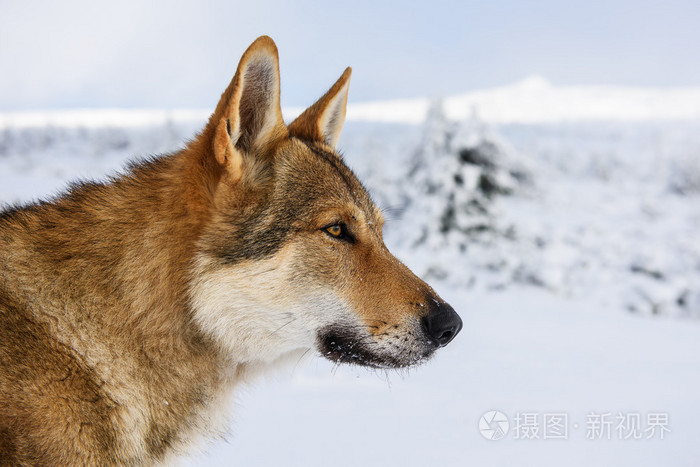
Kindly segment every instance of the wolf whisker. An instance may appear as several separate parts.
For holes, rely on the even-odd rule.
[[[286,323],[282,325],[272,332],[271,332],[269,336],[273,336],[274,335],[279,331],[290,324],[297,319],[296,318],[295,316],[291,316],[291,318]]]

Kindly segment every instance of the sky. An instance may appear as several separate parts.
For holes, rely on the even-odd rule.
[[[352,102],[419,97],[439,97],[516,82],[532,75],[541,75],[556,85],[595,84],[658,86],[691,86],[700,84],[700,1],[580,0],[402,1],[223,1],[131,1],[110,2],[77,0],[47,1],[0,0],[0,111],[89,108],[212,108],[234,73],[241,54],[255,38],[266,33],[276,41],[280,55],[283,106],[309,106],[338,78],[346,66],[354,67],[350,96]]]

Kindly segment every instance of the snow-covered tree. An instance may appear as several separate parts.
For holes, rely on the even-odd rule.
[[[408,240],[414,246],[424,245],[433,249],[446,248],[464,252],[475,237],[485,233],[493,233],[500,229],[492,211],[493,201],[499,196],[511,194],[530,179],[527,172],[513,161],[508,146],[489,130],[475,115],[463,122],[451,122],[446,118],[441,101],[435,101],[429,110],[424,128],[423,139],[411,162],[405,187],[406,196],[409,201],[406,211],[406,218],[410,216],[414,234]]]

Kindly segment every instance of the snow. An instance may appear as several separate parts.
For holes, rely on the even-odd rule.
[[[418,125],[435,103],[428,99],[351,105],[340,143],[346,159],[385,209],[387,245],[414,270],[427,277],[436,290],[462,315],[465,325],[461,334],[426,365],[406,371],[385,373],[331,364],[315,356],[239,392],[234,408],[229,440],[213,442],[206,453],[184,459],[183,465],[412,465],[694,465],[700,455],[700,404],[700,199],[700,90],[597,87],[557,87],[537,78],[513,85],[445,99],[443,118]],[[129,158],[176,150],[202,126],[208,112],[113,110],[0,114],[0,202],[11,203],[49,196],[77,177],[101,177],[116,172]],[[499,151],[497,175],[516,167],[528,174],[528,184],[506,179],[513,192],[484,200],[489,231],[467,237],[451,233],[443,238],[435,228],[430,241],[417,246],[409,240],[445,206],[441,200],[457,170],[465,176],[479,169],[454,163],[459,149],[491,141]],[[530,413],[541,423],[546,414],[567,414],[568,439],[544,439],[541,424],[538,439],[516,439],[516,416]],[[640,415],[642,432],[652,414],[668,415],[668,434],[622,440],[615,431],[618,415]],[[480,417],[493,409],[506,414],[511,430],[499,441],[486,440],[478,430]],[[591,417],[610,413],[612,439],[587,439]],[[443,186],[436,197],[415,201],[421,178]],[[418,178],[407,175],[418,159],[424,163]],[[289,109],[284,118],[291,118],[299,110]]]
[[[463,119],[475,112],[486,121],[494,123],[548,123],[568,121],[597,121],[602,120],[619,121],[670,120],[700,118],[700,87],[678,88],[656,88],[605,86],[553,86],[542,77],[534,76],[512,85],[467,93],[446,99],[445,108],[448,118]],[[388,122],[422,123],[430,104],[430,99],[400,99],[388,102],[374,102],[351,105],[348,110],[348,119]]]

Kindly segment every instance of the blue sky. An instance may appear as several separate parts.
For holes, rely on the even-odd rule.
[[[328,1],[131,1],[109,2],[76,0],[38,1],[1,0],[0,5],[0,111],[54,108],[121,107],[212,108],[233,74],[242,52],[257,35],[268,34],[277,42],[281,61],[283,105],[295,106],[310,104],[350,65],[354,70],[350,99],[355,102],[391,98],[450,95],[514,82],[536,73],[557,84],[605,84],[667,86],[700,85],[700,2],[694,1],[476,1],[385,2],[375,1],[332,2]]]

